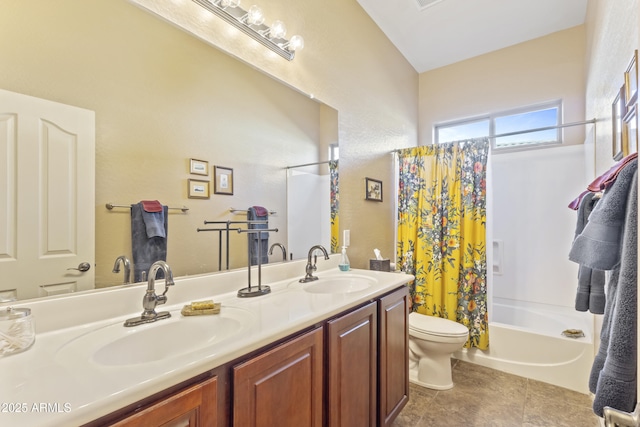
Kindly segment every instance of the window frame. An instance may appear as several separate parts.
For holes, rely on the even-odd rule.
[[[555,100],[546,102],[517,108],[461,119],[438,123],[433,125],[433,140],[435,144],[439,144],[439,129],[464,125],[476,122],[488,121],[489,135],[480,135],[476,137],[489,137],[492,150],[503,152],[508,151],[518,151],[563,144],[562,121],[563,113],[562,104],[562,100]],[[556,135],[556,140],[551,142],[546,142],[508,145],[496,146],[496,135],[501,135],[496,133],[495,129],[496,125],[496,119],[544,110],[552,109],[556,109]]]

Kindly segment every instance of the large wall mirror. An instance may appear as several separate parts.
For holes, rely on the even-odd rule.
[[[197,231],[207,227],[203,221],[229,221],[246,220],[246,209],[252,206],[264,206],[271,212],[268,225],[280,231],[270,234],[270,242],[288,246],[290,221],[305,222],[305,217],[290,218],[288,207],[302,202],[288,198],[287,177],[292,166],[326,162],[337,143],[337,111],[263,74],[124,0],[60,0],[55,2],[9,2],[0,17],[0,54],[3,58],[0,89],[75,106],[95,112],[95,237],[94,287],[100,288],[122,284],[123,276],[112,272],[115,259],[122,254],[131,258],[131,215],[128,206],[143,200],[157,200],[170,207],[185,207],[189,210],[172,209],[168,213],[167,259],[177,277],[227,269],[225,246],[220,265],[218,233]],[[247,265],[246,235],[231,234],[228,268],[239,268]],[[233,194],[215,192],[214,166],[233,170]],[[189,179],[207,181],[211,194],[206,197],[190,197]],[[202,160],[206,163],[207,175],[192,174],[190,159]],[[315,170],[303,172],[321,175],[329,174],[328,168],[319,165]],[[328,229],[329,225],[308,223],[306,229]],[[274,252],[268,262],[281,262],[282,252]],[[306,257],[306,252],[295,249],[293,259]],[[45,296],[41,293],[27,292],[25,298]],[[107,203],[125,207],[106,208]],[[37,292],[39,284],[30,284]]]

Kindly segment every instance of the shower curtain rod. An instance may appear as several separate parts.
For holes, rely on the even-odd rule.
[[[596,119],[594,118],[589,120],[568,123],[552,126],[543,127],[530,129],[499,134],[494,135],[490,136],[482,136],[488,138],[494,138],[510,136],[527,133],[531,133],[541,131],[556,129],[575,126],[591,124],[596,124]],[[399,152],[401,149],[396,149],[391,152]]]
[[[311,163],[296,165],[292,166],[288,166],[284,169],[289,169],[302,167],[309,166],[325,164],[327,164],[331,162],[330,160],[326,161],[316,162]]]
[[[489,138],[494,138],[510,136],[519,134],[536,132],[540,131],[549,130],[567,127],[590,124],[595,124],[597,119],[594,119],[583,121],[568,123],[552,126],[531,129],[527,130],[510,132],[506,133],[498,134],[491,136],[486,136]]]

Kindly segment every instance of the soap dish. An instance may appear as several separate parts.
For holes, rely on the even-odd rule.
[[[578,329],[567,329],[562,332],[562,335],[571,338],[580,338],[585,337],[585,336],[582,330]]]

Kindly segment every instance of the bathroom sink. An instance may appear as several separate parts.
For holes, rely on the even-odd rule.
[[[240,308],[223,306],[220,314],[196,316],[182,316],[179,311],[172,312],[171,318],[126,329],[121,322],[97,329],[80,336],[64,345],[55,356],[62,360],[72,360],[79,357],[83,360],[90,360],[100,365],[111,366],[133,365],[154,362],[173,358],[218,343],[235,336],[250,327],[253,317],[249,311]]]
[[[316,294],[338,294],[351,293],[363,291],[369,288],[377,282],[377,280],[368,276],[351,274],[344,275],[346,276],[330,276],[320,277],[317,281],[311,282],[305,284],[299,283],[304,291]]]

